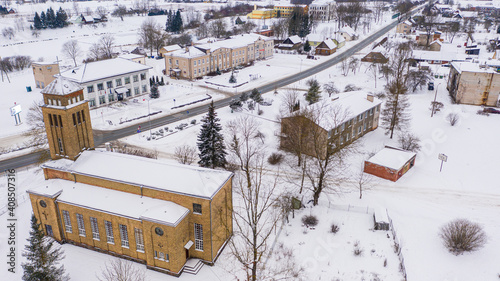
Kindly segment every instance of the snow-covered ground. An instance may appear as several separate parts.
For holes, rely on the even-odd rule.
[[[452,104],[446,92],[446,78],[434,80],[438,99],[445,107],[431,118],[429,107],[435,93],[424,88],[410,94],[412,122],[410,130],[422,140],[422,150],[418,153],[416,165],[397,182],[377,180],[374,188],[365,192],[361,200],[357,190],[347,183],[343,187],[344,192],[336,196],[321,194],[320,206],[297,211],[294,219],[284,226],[276,240],[294,249],[298,264],[306,267],[307,280],[375,280],[375,274],[382,280],[402,280],[398,270],[399,261],[392,249],[392,232],[370,231],[373,226],[371,213],[349,212],[331,206],[383,207],[387,209],[394,223],[409,280],[498,281],[500,255],[497,249],[500,244],[500,186],[496,174],[498,167],[495,160],[500,158],[500,152],[496,147],[500,134],[497,128],[500,121],[500,115],[483,116],[475,114],[480,107]],[[478,251],[458,256],[451,255],[444,247],[438,235],[440,226],[455,218],[467,218],[482,225],[488,237],[487,245]],[[277,119],[282,95],[290,88],[306,89],[305,81],[278,90],[278,95],[269,92],[264,98],[273,100],[273,106],[261,106],[263,114],[246,110],[232,113],[228,107],[217,110],[223,127],[237,116],[252,115],[260,122],[267,154],[276,151],[278,146],[276,134],[280,128]],[[64,244],[63,248],[66,253],[64,264],[73,280],[93,280],[105,263],[113,257],[70,245]],[[128,144],[159,151],[159,157],[172,159],[174,148],[184,144],[195,146],[200,123],[180,131],[174,129],[178,124],[169,126],[175,133],[160,139],[147,141],[148,132],[123,139]],[[19,206],[16,211],[19,220],[18,241],[22,246],[28,235],[31,206],[24,190],[44,184],[43,175],[38,168],[22,169],[18,173]],[[227,248],[214,267],[204,266],[197,276],[183,274],[179,279],[148,270],[147,280],[236,280],[229,270],[236,266]],[[255,80],[255,84],[246,86],[250,89],[273,78],[300,70],[299,55],[276,55],[274,59],[241,71],[238,75],[247,76],[256,68],[263,78]],[[383,91],[383,80],[377,81],[377,87],[366,69],[369,65],[363,64],[355,75],[342,76],[336,66],[314,76],[322,84],[332,80],[340,90],[348,84],[354,84],[369,92]],[[0,85],[7,105],[0,105],[1,115],[15,100],[28,104],[35,100],[24,88],[27,80],[34,85],[29,69],[24,72],[10,75],[18,83]],[[397,145],[396,140],[390,140],[380,128],[363,136],[363,152],[350,159],[352,174],[358,173],[363,160],[386,145]],[[168,110],[173,104],[173,98],[190,92],[197,96],[204,96],[207,90],[199,87],[204,81],[191,86],[190,82],[166,80],[175,84],[164,87],[158,105],[152,105],[150,110]],[[119,123],[119,119],[134,113],[147,114],[147,102],[139,99],[137,104],[132,103],[126,107],[106,108],[101,118],[98,109],[92,112],[94,126],[104,129],[108,126],[102,119]],[[5,254],[7,245],[2,242],[0,246],[0,276],[6,276],[10,280],[19,280],[22,274],[19,265],[17,275],[6,275]],[[6,136],[19,133],[21,129],[12,128],[13,117],[0,115],[1,135]],[[305,234],[300,218],[313,213],[319,218],[320,224]],[[450,111],[460,115],[459,123],[452,127],[445,118]],[[365,255],[356,258],[352,251],[357,240]],[[448,159],[440,173],[439,153],[447,154]],[[338,224],[341,230],[335,235],[327,231],[332,223]],[[277,72],[283,60],[290,61],[290,67],[281,72]],[[302,59],[302,68],[313,67],[315,61]],[[6,192],[0,194],[0,213],[6,201]],[[7,241],[7,234],[2,226],[0,233],[0,241]],[[7,177],[1,177],[0,190],[5,190]],[[50,48],[57,51],[66,38]],[[6,225],[7,216],[0,216],[1,225]],[[358,58],[368,52],[368,48],[357,54]],[[304,204],[310,199],[305,193]],[[382,266],[387,257],[387,267]],[[217,99],[224,95],[218,92]]]

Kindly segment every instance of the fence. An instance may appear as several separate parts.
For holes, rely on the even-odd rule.
[[[405,266],[404,261],[404,259],[402,251],[402,243],[397,234],[392,220],[387,211],[387,216],[389,220],[390,227],[393,237],[395,245],[395,250],[397,254],[400,261],[400,269],[403,275],[405,281],[406,279],[407,281],[407,275]]]
[[[360,206],[350,205],[343,205],[333,204],[329,203],[328,208],[338,210],[350,212],[356,212],[361,213],[372,214],[374,213],[374,209],[369,207],[369,206],[364,207]]]

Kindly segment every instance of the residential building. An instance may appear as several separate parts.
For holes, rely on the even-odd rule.
[[[282,43],[278,44],[277,48],[279,49],[286,50],[296,50],[302,47],[303,43],[301,39],[298,35],[293,35],[284,40]]]
[[[381,150],[369,159],[364,162],[364,172],[374,175],[378,177],[396,182],[400,178],[410,169],[415,165],[416,153],[395,148],[387,146]]]
[[[40,88],[42,89],[46,87],[48,85],[55,79],[54,76],[55,75],[59,73],[59,64],[57,63],[34,62],[33,62],[32,61],[31,67],[32,65],[33,73],[36,85],[36,88]]]
[[[332,38],[332,39],[337,45],[337,49],[339,49],[343,47],[344,45],[345,47],[345,42],[346,42],[345,38],[337,34],[336,33],[336,38]]]
[[[435,40],[429,44],[429,50],[432,51],[441,51],[442,43],[440,40]]]
[[[403,22],[402,22],[397,25],[396,28],[396,33],[406,34],[410,34],[413,24],[408,20]]]
[[[357,40],[359,36],[352,28],[346,25],[340,29],[339,31],[340,35],[347,41],[350,41]]]
[[[306,38],[306,39],[309,43],[311,47],[315,47],[319,45],[324,40],[324,36],[319,34],[308,34]]]
[[[130,53],[128,54],[124,54],[119,56],[119,58],[127,59],[137,63],[146,64],[146,56],[144,55],[142,55]]]
[[[209,41],[212,43],[198,44],[184,48],[185,49],[169,53],[165,55],[165,68],[168,76],[186,79],[193,79],[200,78],[212,72],[229,70],[237,66],[246,65],[256,60],[266,59],[273,56],[273,41],[271,38],[256,34],[244,34],[234,36],[229,39],[218,41]]]
[[[281,127],[280,148],[284,150],[293,150],[293,144],[299,142],[304,144],[302,151],[303,154],[315,156],[318,152],[320,157],[324,157],[329,140],[336,142],[339,145],[345,145],[359,138],[378,127],[381,101],[364,91],[355,91],[349,92],[341,93],[326,101],[316,103],[309,106],[305,111],[312,112],[312,117],[308,114],[299,111],[281,119]],[[330,116],[329,112],[341,112],[335,116]],[[313,147],[319,143],[322,147]],[[342,118],[338,119],[338,115],[342,115]]]
[[[290,17],[295,9],[299,9],[300,10],[307,15],[308,11],[308,6],[306,5],[296,5],[288,3],[278,3],[274,5],[273,17]]]
[[[500,74],[497,67],[491,67],[470,62],[452,62],[451,65],[448,80],[447,89],[456,103],[476,105],[495,106],[500,106],[499,97],[500,89]]]
[[[122,58],[116,58],[105,60],[87,63],[60,73],[60,75],[78,84],[83,87],[84,98],[89,101],[90,108],[105,106],[115,102],[131,98],[142,95],[149,94],[149,71],[152,67]]]
[[[416,37],[417,43],[417,45],[422,46],[426,46],[429,42],[429,44],[434,41],[436,40],[440,40],[441,38],[441,32],[437,31],[431,32],[430,35],[423,31],[419,31],[421,32],[418,32]],[[427,43],[427,39],[429,36],[429,41]]]
[[[447,64],[453,61],[465,61],[468,56],[466,54],[453,52],[439,51],[429,51],[417,50],[413,50],[412,59],[418,62],[426,62],[430,64]]]
[[[172,45],[162,47],[159,51],[161,56],[164,57],[165,55],[165,54],[180,50],[183,48],[181,46],[177,44],[174,44]]]
[[[188,271],[196,273],[201,263],[214,264],[232,235],[232,172],[175,164],[154,159],[105,151],[94,151],[93,142],[80,141],[83,134],[89,140],[93,140],[87,101],[83,99],[83,88],[76,83],[60,76],[43,91],[45,104],[42,108],[52,159],[41,166],[46,182],[28,191],[34,214],[46,235],[61,243],[69,243],[89,249],[145,264],[147,268],[176,276]]]
[[[327,56],[332,54],[336,52],[337,48],[337,46],[333,40],[329,39],[322,41],[316,48],[315,51],[316,56],[317,55],[322,55]]]
[[[380,46],[378,46],[371,51],[365,56],[360,60],[363,62],[382,63],[387,63],[389,60],[387,54],[387,52],[384,47]]]
[[[308,6],[309,16],[318,21],[327,22],[331,20],[332,18],[332,14],[334,10],[335,1],[325,0],[315,0]]]

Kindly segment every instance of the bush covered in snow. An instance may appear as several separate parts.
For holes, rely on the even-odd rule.
[[[468,252],[477,250],[485,245],[487,241],[487,237],[482,227],[477,223],[472,222],[466,219],[457,219],[448,223],[442,227],[439,235],[443,240],[444,246],[452,253],[456,255],[462,254],[464,252]]]
[[[307,227],[313,227],[317,225],[318,223],[318,218],[317,220],[316,216],[311,215],[307,215],[303,217],[302,218],[302,223]]]

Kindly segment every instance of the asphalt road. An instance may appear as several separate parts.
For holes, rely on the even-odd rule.
[[[288,85],[308,77],[314,75],[331,67],[361,50],[396,26],[398,22],[394,22],[383,28],[375,33],[364,39],[341,54],[314,67],[301,72],[273,82],[257,88],[262,93],[273,91],[278,88]],[[141,123],[124,128],[112,131],[100,131],[94,130],[94,139],[95,147],[105,143],[132,135],[136,133],[138,126],[141,126],[141,130],[145,131],[150,129],[150,123],[152,128],[163,126],[185,119],[193,118],[193,117],[207,112],[208,105],[204,105],[193,108],[187,108],[184,112],[162,117]],[[0,161],[0,172],[8,169],[17,168],[37,163],[42,152],[35,152],[28,154]],[[238,98],[241,94],[213,102],[216,109],[221,108],[229,105],[230,101],[234,98]]]

